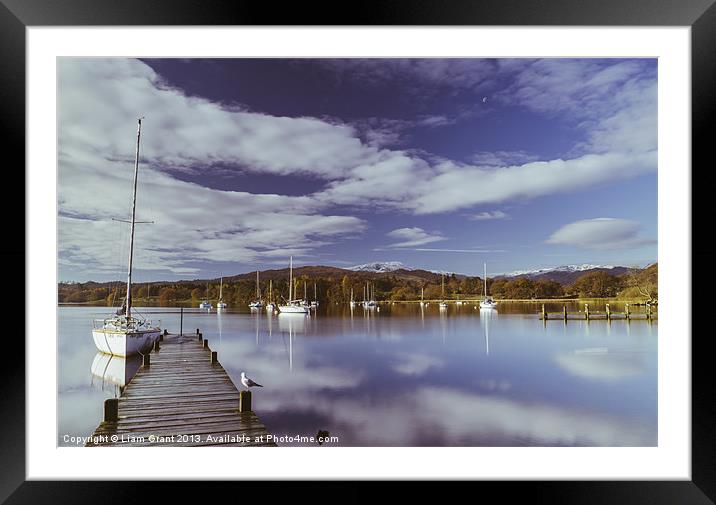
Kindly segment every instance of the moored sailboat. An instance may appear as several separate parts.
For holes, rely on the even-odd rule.
[[[259,308],[263,307],[263,301],[261,298],[260,286],[259,279],[259,272],[257,269],[256,274],[256,299],[252,302],[249,303],[249,307],[252,308]]]
[[[217,303],[217,309],[223,309],[227,307],[227,305],[223,300],[223,276],[220,281],[220,286],[219,299]]]
[[[135,158],[130,237],[126,298],[123,306],[111,317],[93,322],[92,336],[98,350],[105,353],[125,357],[149,350],[160,335],[161,331],[160,327],[141,317],[136,317],[132,312],[132,298],[131,294],[134,239],[134,234],[136,219],[136,205],[141,124],[141,117],[138,122]]]
[[[442,309],[447,308],[448,304],[447,303],[444,299],[444,274],[442,274],[441,281],[442,290],[441,293],[441,300],[439,303],[439,307]]]
[[[199,308],[205,310],[209,310],[213,307],[212,306],[209,300],[209,283],[207,283],[206,296],[205,300],[200,303]]]
[[[268,302],[265,307],[267,312],[272,312],[274,311],[276,307],[273,301],[273,297],[272,280],[269,280],[269,289]]]
[[[295,299],[295,286],[293,281],[293,277],[292,256],[290,258],[289,297],[286,303],[278,307],[280,313],[291,313],[306,314],[310,311],[305,305],[303,301]]]
[[[480,309],[496,309],[497,302],[493,298],[488,295],[487,290],[487,280],[486,267],[486,263],[484,263],[484,299],[480,301]]]

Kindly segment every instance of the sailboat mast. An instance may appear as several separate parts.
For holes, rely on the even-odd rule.
[[[269,303],[272,303],[272,279],[270,279],[269,284]]]
[[[289,295],[289,301],[292,301],[294,298],[294,290],[292,272],[292,256],[290,256],[290,274]]]
[[[487,280],[486,267],[486,263],[484,263],[484,296],[487,297]]]
[[[220,301],[223,300],[223,277],[221,277],[220,282],[220,288],[219,299]]]
[[[259,280],[259,272],[257,269],[256,274],[256,297],[258,301],[261,297],[260,295]]]
[[[128,320],[131,316],[131,290],[132,274],[133,252],[135,226],[136,208],[137,183],[138,179],[138,164],[140,147],[141,125],[142,118],[139,118],[138,121],[134,171],[133,194],[131,220],[130,237],[127,284],[126,305],[126,317]]]

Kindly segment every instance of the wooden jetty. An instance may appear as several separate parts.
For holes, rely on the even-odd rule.
[[[544,321],[551,320],[561,320],[566,322],[568,320],[628,320],[644,320],[651,321],[657,319],[656,313],[652,311],[651,305],[647,304],[645,313],[633,313],[630,309],[630,305],[626,303],[624,312],[617,312],[611,311],[609,304],[605,304],[605,312],[597,312],[591,311],[586,303],[584,311],[574,312],[568,312],[565,304],[562,312],[550,313],[545,310],[545,305],[542,304],[540,319]]]
[[[152,351],[143,356],[143,365],[123,389],[120,397],[104,400],[104,418],[85,445],[94,446],[276,446],[272,437],[251,407],[251,394],[248,390],[239,392],[217,359],[217,351],[212,351],[199,329],[194,335],[162,335]]]

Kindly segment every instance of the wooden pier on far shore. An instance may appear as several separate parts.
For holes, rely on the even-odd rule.
[[[94,446],[276,446],[266,428],[251,408],[251,392],[238,390],[217,359],[217,352],[213,351],[197,328],[197,334],[190,335],[162,335],[152,351],[143,355],[143,364],[131,380],[122,390],[120,397],[105,400],[103,420],[85,445]]]
[[[590,311],[588,304],[585,304],[585,311],[573,312],[568,311],[565,304],[562,312],[547,312],[543,303],[539,318],[544,321],[551,320],[559,320],[563,321],[572,320],[610,320],[642,320],[651,321],[657,319],[656,312],[652,310],[652,306],[647,303],[645,312],[641,312],[635,313],[630,310],[630,305],[626,303],[624,312],[617,312],[611,311],[609,304],[606,304],[604,312],[598,312]]]

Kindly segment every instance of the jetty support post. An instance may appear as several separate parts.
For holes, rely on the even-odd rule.
[[[590,316],[589,315],[589,305],[587,304],[585,304],[585,319],[588,320],[589,320]]]
[[[243,390],[239,392],[239,412],[249,412],[252,410],[251,399],[251,392],[247,390]]]
[[[567,310],[566,305],[563,305],[563,317],[565,322],[567,322]]]
[[[626,303],[625,306],[625,317],[628,321],[630,318],[629,303]]]
[[[198,335],[199,342],[200,341],[204,340],[203,339],[203,333],[199,332]]]
[[[153,349],[156,353],[157,352],[160,350],[160,345],[159,340],[158,340],[154,342],[154,346]],[[161,334],[160,337],[161,339]]]
[[[651,319],[651,306],[649,302],[647,302],[646,305],[646,317],[647,319]]]
[[[213,363],[218,363],[217,352],[218,351],[211,351],[210,354],[210,362]]]
[[[208,349],[209,347],[209,340],[207,339],[203,341],[203,347]]]
[[[607,320],[610,320],[611,318],[611,313],[609,304],[608,303],[605,305],[606,315]]]
[[[541,310],[542,319],[546,321],[548,318],[548,317],[547,313],[545,309],[545,305],[543,304],[542,303]]]
[[[118,421],[118,398],[109,398],[104,400],[104,422],[114,422]]]
[[[150,363],[151,359],[150,356],[152,356],[148,353],[142,355],[143,360],[142,362],[142,366],[145,367],[150,367]]]

